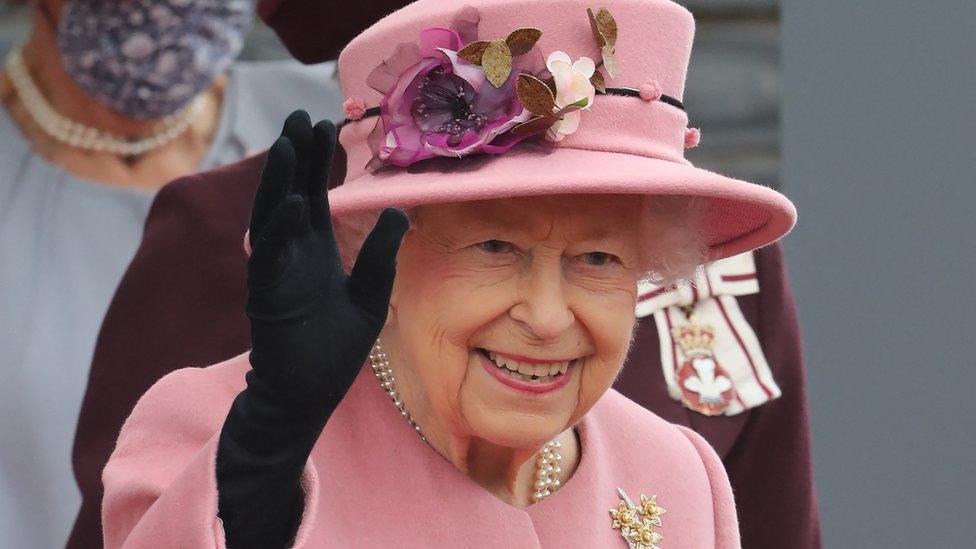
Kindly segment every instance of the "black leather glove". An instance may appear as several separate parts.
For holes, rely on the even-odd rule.
[[[219,514],[224,524],[228,547],[286,547],[294,537],[303,506],[300,474],[322,429],[357,376],[385,322],[395,271],[395,257],[409,222],[400,210],[386,209],[365,242],[350,276],[344,272],[333,232],[327,198],[327,180],[336,143],[335,125],[322,121],[313,128],[307,112],[297,111],[287,119],[282,135],[270,149],[249,222],[252,253],[247,266],[247,313],[251,324],[252,348],[246,388],[235,400],[222,429],[217,454]]]

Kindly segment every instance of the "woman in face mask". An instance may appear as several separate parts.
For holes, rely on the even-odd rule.
[[[174,178],[239,160],[273,142],[287,113],[301,104],[322,118],[335,118],[342,112],[333,66],[303,67],[292,61],[256,64],[233,63],[254,20],[254,0],[35,0],[30,36],[0,61],[0,347],[0,404],[0,441],[0,547],[57,547],[65,542],[80,501],[71,474],[70,448],[98,328],[116,286],[139,243],[143,223],[156,190]]]

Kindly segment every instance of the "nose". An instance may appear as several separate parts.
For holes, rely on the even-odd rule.
[[[561,267],[547,268],[533,266],[519,285],[519,300],[509,311],[510,316],[525,327],[537,338],[546,340],[558,337],[571,327],[576,319],[566,295],[566,290]]]

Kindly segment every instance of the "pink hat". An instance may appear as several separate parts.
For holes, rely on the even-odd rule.
[[[694,20],[688,11],[669,0],[602,0],[602,6],[576,0],[419,0],[383,19],[352,41],[339,57],[340,77],[351,115],[339,134],[348,159],[346,182],[329,192],[332,211],[336,216],[395,205],[399,207],[520,196],[588,193],[691,196],[704,199],[703,237],[714,260],[764,246],[788,233],[797,217],[792,203],[774,190],[693,167],[684,157],[685,148],[697,144],[698,131],[688,127],[688,117],[681,102],[694,32]]]

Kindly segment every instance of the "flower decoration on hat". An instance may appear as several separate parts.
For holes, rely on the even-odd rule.
[[[532,49],[518,40],[530,40],[531,36],[512,41],[470,42],[468,47],[463,46],[459,29],[477,28],[477,20],[461,19],[451,28],[427,28],[422,31],[419,44],[402,44],[396,53],[373,71],[366,82],[385,96],[380,105],[380,118],[369,140],[374,155],[368,167],[372,172],[388,165],[406,167],[423,160],[436,157],[462,157],[477,153],[502,154],[529,135],[512,135],[509,130],[531,118],[518,99],[510,73],[536,70],[542,63],[534,63],[526,53]],[[465,10],[460,17],[477,17],[469,10]],[[538,33],[517,33],[521,36]]]
[[[463,157],[475,154],[502,154],[526,139],[544,136],[548,141],[557,142],[576,132],[583,122],[583,112],[590,109],[597,94],[609,93],[606,82],[620,74],[621,68],[615,56],[618,28],[616,21],[606,8],[586,10],[599,53],[598,62],[587,56],[573,59],[564,51],[554,51],[544,58],[537,45],[544,32],[532,27],[516,28],[503,38],[483,39],[478,36],[480,17],[473,7],[462,9],[449,28],[433,27],[422,30],[418,43],[401,44],[392,57],[386,60],[369,75],[367,83],[384,96],[378,109],[368,109],[358,101],[346,101],[345,109],[349,120],[359,120],[371,114],[380,116],[368,140],[373,156],[366,169],[374,172],[387,166],[407,167],[424,160],[437,157]],[[620,89],[623,95],[639,96],[648,100],[645,90]],[[661,92],[659,86],[651,93],[659,100]]]
[[[590,108],[594,100],[596,91],[591,79],[595,73],[595,65],[592,59],[583,56],[574,63],[566,52],[557,51],[550,55],[547,62],[547,68],[552,73],[556,88],[555,109],[558,112],[568,107],[577,107],[582,111]],[[566,136],[575,132],[579,127],[581,116],[580,110],[564,111],[550,128],[547,137],[554,141],[560,141]]]
[[[621,69],[615,55],[618,32],[618,26],[616,21],[606,8],[601,8],[595,12],[590,8],[587,9],[592,31],[601,51],[602,61],[608,76],[612,79],[620,75]]]
[[[579,111],[591,107],[595,94],[595,89],[590,80],[595,72],[595,65],[591,59],[583,57],[574,63],[566,53],[558,51],[550,55],[547,66],[553,76],[553,86],[532,75],[522,74],[518,77],[517,94],[520,101],[527,111],[535,117],[513,128],[513,135],[535,135],[546,131],[549,140],[558,141],[578,130],[581,118]]]

